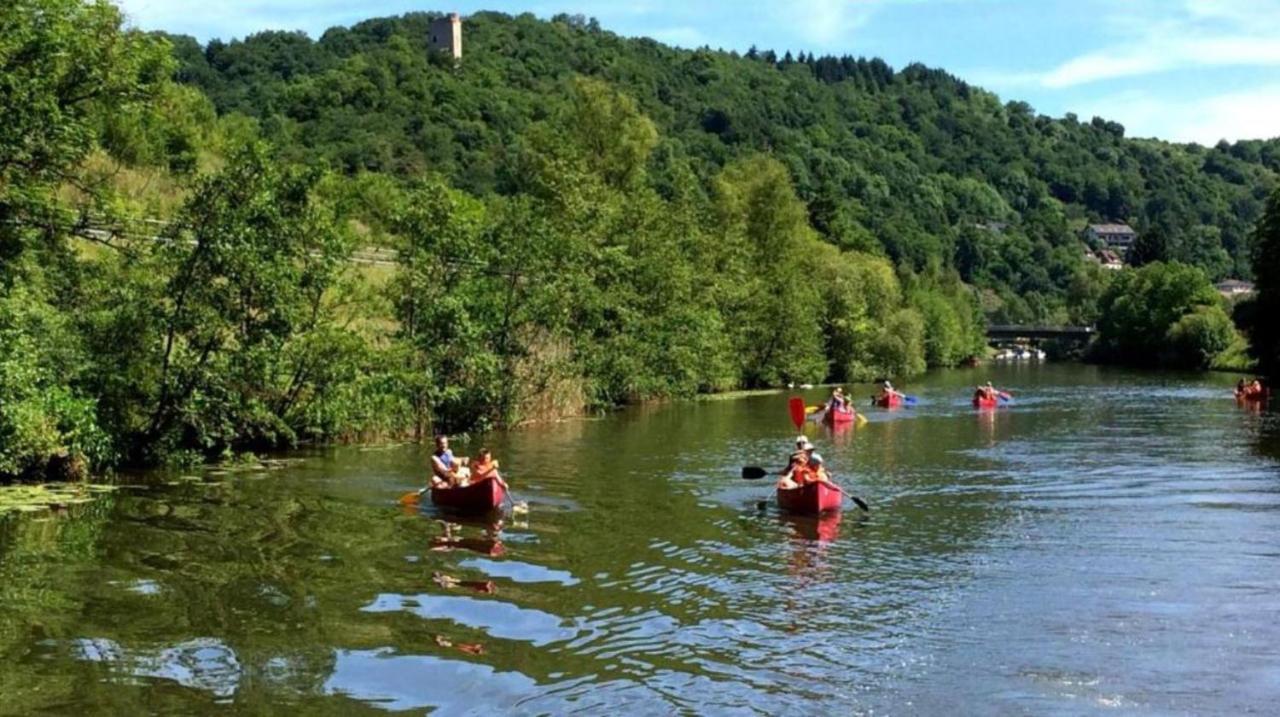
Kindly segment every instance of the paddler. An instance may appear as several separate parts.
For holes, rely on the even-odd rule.
[[[842,412],[846,412],[848,408],[847,400],[842,387],[836,387],[833,391],[831,396],[828,401],[826,406],[828,410],[833,410]]]
[[[989,380],[985,385],[978,385],[975,395],[978,398],[986,400],[995,400],[997,396],[997,393],[993,385]]]
[[[444,435],[438,435],[435,440],[436,448],[431,457],[432,468],[431,485],[436,488],[443,488],[456,487],[466,484],[469,480],[471,473],[467,465],[469,461],[467,457],[455,457],[449,446],[449,438]]]
[[[880,400],[886,400],[895,396],[901,399],[905,398],[905,394],[900,393],[894,389],[890,381],[885,380],[882,385],[881,392],[879,396]]]
[[[477,454],[475,461],[469,463],[473,482],[477,482],[491,478],[498,481],[505,489],[506,485],[498,472],[499,462],[492,457],[491,451],[487,448],[482,448]]]
[[[801,435],[796,439],[796,450],[791,454],[787,468],[782,472],[779,487],[785,489],[795,488],[809,483],[828,480],[828,476],[824,466],[822,457],[816,453],[815,447],[805,436]]]

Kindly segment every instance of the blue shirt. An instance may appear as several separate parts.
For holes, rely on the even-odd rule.
[[[438,452],[434,454],[444,466],[447,470],[453,470],[454,466],[454,457],[450,449],[442,452]]]

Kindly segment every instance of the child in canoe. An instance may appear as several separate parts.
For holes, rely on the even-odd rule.
[[[796,488],[814,482],[825,482],[829,480],[821,456],[815,452],[815,448],[805,436],[799,436],[796,442],[796,450],[791,454],[788,466],[782,473],[779,482],[779,487],[785,489]]]
[[[486,448],[482,448],[478,453],[475,459],[470,465],[473,483],[491,478],[497,480],[502,486],[507,487],[505,483],[498,472],[499,462],[493,458],[490,450]]]

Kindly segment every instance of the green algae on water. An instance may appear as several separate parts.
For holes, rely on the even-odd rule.
[[[0,515],[11,513],[32,513],[90,503],[99,495],[115,490],[114,486],[94,484],[40,484],[30,485],[21,484],[0,487]]]

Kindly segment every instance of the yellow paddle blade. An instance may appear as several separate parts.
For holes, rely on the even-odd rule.
[[[421,499],[421,491],[413,491],[402,496],[398,501],[400,505],[415,505],[419,503]]]
[[[821,406],[807,406],[805,410],[806,414],[811,414],[823,409]]]
[[[856,416],[856,421],[857,425],[864,425],[869,422],[867,418],[861,413],[857,413]]]

